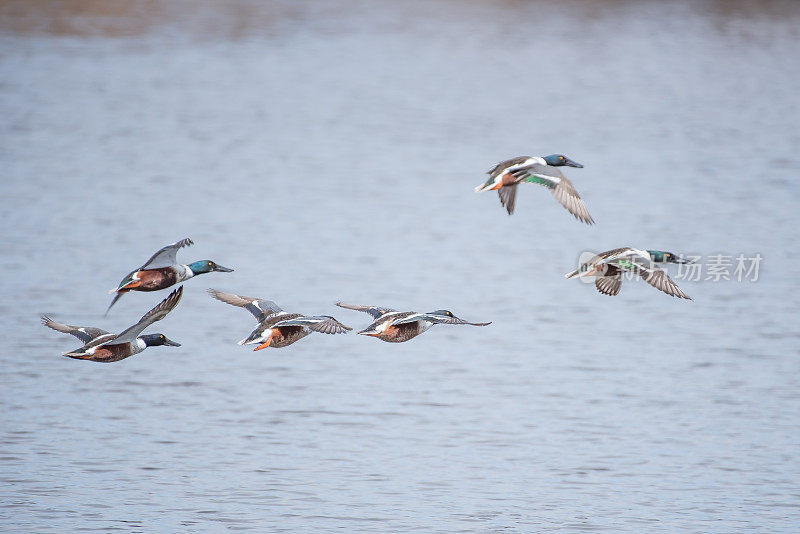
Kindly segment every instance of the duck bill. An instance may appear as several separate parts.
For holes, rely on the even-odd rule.
[[[264,343],[263,343],[259,345],[255,348],[252,350],[257,351],[269,347],[273,338],[275,335],[276,331],[272,330],[269,336]]]
[[[165,338],[164,345],[179,347],[181,346],[181,344],[177,342],[171,340],[167,338]]]
[[[565,157],[565,160],[564,165],[572,167],[581,168],[583,168],[583,165],[576,162],[570,159]]]
[[[233,272],[234,270],[230,268],[225,267],[220,265],[215,265],[214,269],[212,270],[219,272]]]
[[[379,332],[375,331],[368,331],[364,330],[366,331],[361,331],[356,333],[360,335],[365,335],[373,337],[377,337],[381,334]]]
[[[694,260],[688,260],[681,257],[680,257],[670,260],[671,263],[682,264],[689,264],[694,263]]]

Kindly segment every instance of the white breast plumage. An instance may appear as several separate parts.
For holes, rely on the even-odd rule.
[[[177,281],[179,282],[184,281],[194,276],[194,272],[186,265],[181,265],[176,267],[177,273]]]

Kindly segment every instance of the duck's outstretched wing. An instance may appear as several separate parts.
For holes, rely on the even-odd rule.
[[[594,224],[594,221],[580,196],[572,183],[558,168],[537,163],[517,170],[512,173],[518,180],[543,185],[549,189],[559,203],[578,219],[587,224]]]
[[[513,167],[518,166],[524,162],[530,159],[530,156],[519,156],[498,163],[486,172],[490,175],[490,180],[501,174],[508,169],[513,171]]]
[[[491,322],[477,323],[464,320],[455,316],[445,316],[437,314],[425,313],[416,313],[392,322],[393,325],[409,323],[421,320],[430,322],[436,324],[449,324],[453,325],[466,324],[476,326],[486,326],[492,323]]]
[[[115,344],[128,343],[133,341],[149,326],[155,322],[162,319],[177,306],[182,296],[183,286],[180,286],[177,290],[173,291],[170,295],[149,311],[134,325],[121,332],[112,342],[107,342],[104,344]]]
[[[126,293],[121,291],[117,291],[115,295],[107,309],[104,316],[106,316],[109,314],[110,310],[114,305],[114,304]]]
[[[228,304],[246,309],[259,321],[269,316],[283,311],[274,301],[267,300],[222,292],[214,289],[208,289],[207,292],[214,298]]]
[[[180,248],[192,245],[193,241],[189,238],[185,238],[175,243],[164,247],[158,251],[144,264],[138,270],[149,269],[155,269],[177,265],[176,256],[177,252]]]
[[[105,345],[112,344],[117,337],[115,334],[108,333],[97,337],[81,347],[71,351],[62,353],[65,356],[77,359],[87,359],[91,356],[87,353],[91,348]]]
[[[632,272],[638,275],[655,288],[671,296],[684,299],[693,300],[688,295],[684,293],[674,281],[668,276],[667,272],[656,266],[649,256],[641,253],[633,253],[622,254],[617,257],[607,260],[610,264],[616,266],[622,270]]]
[[[597,277],[595,283],[597,289],[600,293],[611,296],[617,295],[620,291],[622,283],[621,273],[614,274],[616,275]]]
[[[47,316],[41,316],[42,324],[57,331],[73,335],[86,344],[99,337],[110,334],[110,333],[99,328],[91,327],[79,327],[56,322]]]
[[[515,206],[515,202],[517,191],[517,184],[513,184],[511,185],[502,187],[498,189],[498,193],[501,205],[505,207],[509,215],[513,214]]]
[[[64,356],[75,358],[80,358],[86,355],[91,348],[109,344],[114,344],[117,337],[117,334],[107,333],[94,338],[83,346],[75,350],[63,353]]]
[[[585,223],[590,225],[594,224],[594,220],[589,213],[583,201],[577,192],[570,180],[564,177],[561,182],[552,189],[553,194],[560,204],[568,210],[575,217]]]
[[[277,328],[284,326],[301,326],[309,328],[313,331],[328,334],[337,334],[346,332],[353,329],[341,323],[331,316],[303,316],[277,322],[272,327]]]
[[[336,305],[340,307],[353,310],[360,311],[370,314],[375,320],[382,316],[388,313],[395,312],[396,310],[388,308],[384,308],[375,306],[366,306],[346,304],[341,302],[337,302]]]
[[[674,297],[692,300],[688,295],[684,293],[674,281],[668,276],[667,272],[659,268],[654,269],[649,271],[648,276],[642,275],[645,281],[654,287],[667,294]]]

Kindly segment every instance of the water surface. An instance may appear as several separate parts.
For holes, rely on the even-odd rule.
[[[10,531],[410,531],[792,532],[800,520],[798,266],[800,104],[797,98],[800,8],[793,2],[437,2],[121,2],[1,3],[0,8],[0,219],[0,316],[4,324],[0,397],[0,528]],[[167,293],[126,295],[104,319],[108,290],[161,246],[188,236],[197,244],[178,253],[181,260],[212,259],[237,270],[189,280],[181,306],[153,328],[182,343],[181,348],[157,347],[112,366],[60,358],[78,343],[39,325],[39,316],[121,332]],[[395,345],[353,335],[309,337],[287,349],[253,352],[234,344],[254,326],[249,314],[208,298],[207,287],[273,299],[290,311],[332,315],[359,329],[370,317],[334,307],[336,300],[426,311],[445,307],[472,321],[495,321],[488,328],[438,326],[411,342]],[[618,298],[603,297],[590,286],[562,278],[582,252],[627,245],[703,255],[763,255],[758,282],[679,282],[695,301],[673,300],[641,282],[625,282]],[[521,189],[514,217],[507,217],[493,193],[472,193],[491,164],[514,155],[562,152],[586,166],[567,170],[598,225],[582,226],[537,186]]]

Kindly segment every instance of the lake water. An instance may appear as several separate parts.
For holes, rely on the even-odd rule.
[[[0,2],[0,296],[3,348],[0,358],[0,530],[12,532],[212,532],[225,530],[315,532],[530,532],[550,530],[613,532],[796,532],[800,517],[800,263],[800,154],[800,4],[793,2],[541,2],[501,1],[321,2],[70,2]],[[179,260],[212,259],[236,272],[207,274],[187,282],[181,306],[148,331],[164,333],[182,347],[157,347],[111,366],[60,357],[80,343],[39,325],[39,316],[121,332],[167,293],[127,294],[104,319],[110,288],[162,246],[185,237],[195,240]],[[438,326],[408,343],[388,344],[361,335],[313,335],[288,348],[255,352],[234,344],[256,325],[248,313],[208,298],[206,287],[273,299],[289,311],[332,315],[356,329],[368,325],[369,316],[334,307],[336,300],[422,311],[445,308],[471,321],[494,321],[486,328]],[[581,253],[629,245],[703,256],[701,281],[677,280],[694,301],[672,299],[640,281],[626,281],[619,297],[604,297],[591,286],[563,278]],[[472,192],[490,166],[513,155],[563,153],[586,167],[566,170],[598,224],[577,223],[542,187],[521,187],[514,216],[506,216],[493,193]],[[757,281],[735,279],[736,256],[761,257]],[[730,281],[705,280],[713,255],[731,256]]]

